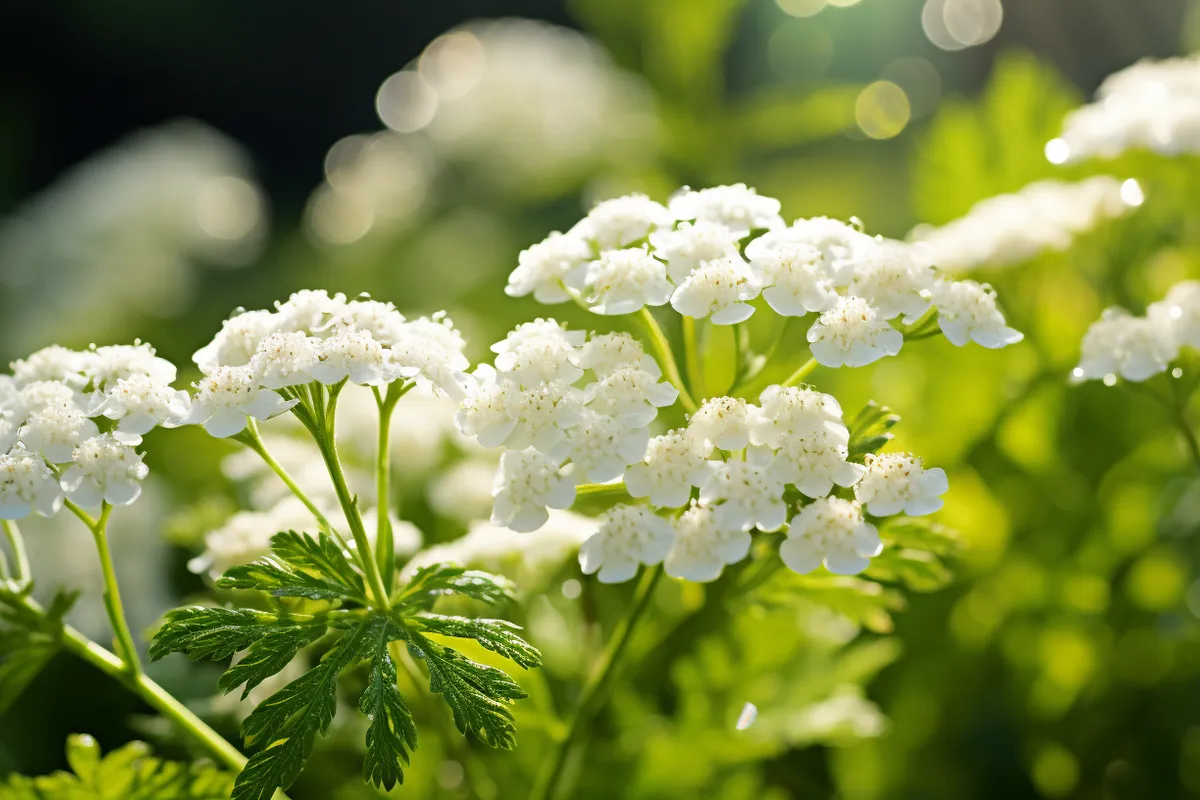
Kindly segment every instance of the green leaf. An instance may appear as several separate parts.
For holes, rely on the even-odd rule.
[[[484,648],[513,661],[522,667],[529,668],[541,666],[541,653],[516,634],[520,626],[505,620],[481,618],[476,619],[423,612],[412,617],[429,632],[445,636],[474,639]]]
[[[363,779],[389,791],[398,783],[403,783],[404,774],[401,764],[409,764],[409,752],[417,746],[417,732],[412,715],[397,688],[397,671],[388,649],[389,642],[403,637],[402,632],[390,625],[374,641],[368,682],[360,700],[359,709],[370,721],[366,735],[366,752],[363,768]]]
[[[301,597],[313,600],[328,600],[333,601],[349,599],[365,604],[365,598],[354,595],[340,584],[297,570],[275,556],[266,556],[252,563],[231,568],[215,582],[218,588],[264,591],[276,597]]]
[[[914,591],[929,592],[945,587],[951,580],[953,576],[950,570],[933,554],[919,550],[888,547],[872,560],[865,574],[871,578],[891,583],[903,583]]]
[[[300,650],[319,639],[326,631],[325,626],[311,625],[269,630],[264,636],[251,645],[247,654],[218,678],[218,688],[227,693],[245,683],[242,699],[246,698],[252,690],[264,680],[282,671],[296,656]]]
[[[341,637],[320,664],[260,704],[244,721],[242,731],[244,743],[254,753],[237,779],[231,800],[268,800],[277,788],[286,789],[295,780],[311,752],[316,736],[327,732],[335,714],[337,681],[339,673],[370,655],[373,629],[387,621],[376,616],[362,619],[358,626]]]
[[[426,610],[432,607],[440,596],[460,595],[494,605],[513,598],[511,583],[506,578],[447,564],[436,564],[419,568],[396,600],[396,604]]]
[[[885,406],[882,406],[871,400],[856,416],[850,424],[849,460],[861,462],[867,454],[877,453],[893,439],[890,429],[900,422],[900,417]]]
[[[325,631],[328,621],[322,616],[298,616],[247,609],[233,609],[193,606],[171,610],[167,615],[164,623],[152,640],[149,653],[152,662],[171,652],[185,652],[194,660],[206,658],[217,660],[228,658],[238,651],[245,650],[273,632],[283,629],[300,630],[312,633],[311,641]],[[278,647],[279,639],[272,639]]]
[[[149,747],[141,742],[133,742],[102,757],[99,747],[91,736],[75,735],[68,739],[67,759],[75,773],[58,772],[45,776],[33,777],[13,776],[0,785],[0,800],[222,800],[229,797],[234,781],[233,776],[204,762],[192,765],[159,760],[151,755]]]
[[[784,569],[760,590],[762,603],[769,605],[789,606],[799,602],[813,602],[836,611],[876,633],[890,633],[895,629],[891,614],[904,609],[906,605],[902,595],[877,583],[859,578],[838,576],[821,573],[800,576]]]
[[[14,626],[0,631],[0,714],[10,708],[51,659],[59,649],[63,618],[78,597],[78,592],[59,592],[54,598],[44,616],[34,613],[21,604],[15,605],[2,618]]]
[[[452,711],[456,727],[465,735],[469,733],[479,738],[492,747],[511,749],[514,745],[515,728],[510,706],[513,701],[527,697],[527,693],[502,670],[474,662],[451,649],[437,644],[418,633],[410,631],[410,652],[424,661],[429,672],[431,691],[442,694],[445,701]]]
[[[354,566],[352,556],[344,551],[340,544],[321,531],[315,540],[310,534],[293,531],[277,533],[271,540],[271,548],[276,555],[294,567],[312,572],[332,584],[341,586],[350,597],[365,599],[366,593],[363,577]]]
[[[890,519],[880,527],[880,533],[885,542],[893,543],[901,547],[925,551],[940,556],[953,556],[960,552],[962,546],[958,531],[924,518],[903,516]]]

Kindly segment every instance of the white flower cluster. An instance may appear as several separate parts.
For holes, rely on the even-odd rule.
[[[202,424],[209,433],[220,438],[234,435],[246,428],[248,416],[262,421],[289,407],[278,390],[315,381],[327,385],[342,382],[376,386],[399,380],[415,380],[458,399],[463,398],[468,362],[463,353],[465,341],[444,313],[409,321],[390,304],[368,299],[347,300],[342,294],[331,295],[322,290],[306,290],[295,293],[273,311],[245,311],[227,320],[215,338],[193,356],[204,376],[198,383],[188,423]]]
[[[149,345],[139,344],[92,347],[82,352],[51,345],[11,364],[11,375],[0,375],[0,518],[19,519],[35,511],[46,516],[56,513],[66,496],[82,506],[127,505],[137,499],[148,471],[135,447],[156,426],[171,427],[181,424],[190,413],[187,393],[170,387],[177,374],[173,364],[157,356]]]
[[[464,402],[457,418],[461,430],[486,444],[506,446],[494,484],[492,524],[527,533],[544,526],[554,510],[571,506],[580,482],[609,482],[623,476],[625,490],[644,505],[618,505],[608,512],[580,550],[581,567],[604,582],[628,581],[642,564],[664,563],[670,576],[708,582],[748,554],[753,530],[776,531],[788,524],[789,501],[811,500],[793,520],[789,537],[800,537],[784,557],[792,567],[809,571],[823,561],[831,571],[859,572],[882,547],[877,532],[863,517],[863,507],[876,516],[931,513],[939,508],[948,483],[941,469],[924,470],[920,460],[904,454],[871,457],[863,464],[848,462],[850,436],[835,398],[808,388],[767,387],[757,405],[732,397],[710,398],[692,415],[686,428],[647,438],[658,407],[674,404],[676,389],[659,381],[659,368],[628,334],[608,334],[587,340],[550,320],[538,320],[519,327],[495,347],[497,368],[479,367],[479,389]],[[828,496],[835,487],[854,487],[856,502]],[[585,368],[595,375],[583,390],[570,385]],[[811,566],[799,553],[821,555]],[[658,511],[676,509],[666,517]]]
[[[954,272],[1003,267],[1024,263],[1047,251],[1063,251],[1070,247],[1076,237],[1095,228],[1105,221],[1123,216],[1143,202],[1142,190],[1135,180],[1122,181],[1110,176],[1093,176],[1076,183],[1048,180],[1035,182],[1012,194],[1003,194],[980,201],[964,216],[941,227],[922,225],[911,231],[910,236],[920,254],[943,270]]]
[[[1161,60],[1143,60],[1106,78],[1097,92],[1095,102],[1077,109],[1066,117],[1062,136],[1046,145],[1047,156],[1054,163],[1074,162],[1094,158],[1115,158],[1130,150],[1146,150],[1168,156],[1200,152],[1200,58],[1191,56]]]
[[[1091,325],[1082,342],[1081,360],[1072,373],[1072,378],[1079,381],[1100,379],[1107,385],[1114,385],[1118,378],[1133,382],[1141,382],[1167,370],[1169,365],[1178,357],[1182,347],[1200,348],[1200,281],[1184,281],[1174,286],[1163,299],[1150,305],[1145,316],[1135,316],[1118,306],[1106,309],[1099,320]]]
[[[726,326],[747,320],[754,312],[757,297],[780,316],[819,315],[807,333],[813,355],[824,366],[860,366],[899,352],[904,336],[891,323],[899,317],[909,324],[937,305],[943,330],[949,325],[958,333],[948,338],[959,346],[971,340],[995,348],[1020,341],[1021,335],[1007,326],[991,291],[940,278],[929,260],[908,244],[867,235],[854,226],[826,218],[801,219],[788,227],[780,215],[780,202],[739,184],[695,191],[684,188],[664,206],[640,194],[603,201],[566,233],[555,233],[521,253],[506,290],[510,296],[532,295],[542,303],[559,303],[576,297],[598,315],[621,315],[668,304],[683,315]],[[939,301],[951,303],[952,311],[941,308]]]

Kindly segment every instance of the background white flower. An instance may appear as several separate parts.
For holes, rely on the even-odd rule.
[[[531,532],[544,525],[549,516],[547,508],[566,509],[574,502],[576,492],[574,480],[562,473],[557,462],[548,456],[535,450],[509,450],[502,455],[493,487],[494,504],[491,519],[492,523],[519,532]]]

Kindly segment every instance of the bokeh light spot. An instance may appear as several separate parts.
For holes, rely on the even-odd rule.
[[[483,77],[486,63],[484,48],[477,36],[469,31],[456,31],[441,36],[429,45],[420,57],[418,63],[418,72],[435,90],[440,100],[451,101],[463,97],[475,87]]]
[[[204,232],[214,238],[233,241],[239,240],[249,235],[260,225],[263,214],[263,201],[259,191],[246,180],[233,176],[224,176],[210,181],[204,185],[196,200],[196,222]]]
[[[879,81],[866,86],[856,99],[855,116],[859,127],[868,137],[879,140],[892,138],[900,134],[911,120],[911,108],[907,95],[901,87],[889,81]]]
[[[992,39],[999,31],[1003,21],[1003,8],[999,0],[927,0],[922,12],[922,25],[929,40],[941,49],[953,51],[983,44]]]
[[[1039,749],[1033,761],[1031,773],[1034,782],[1042,796],[1057,797],[1064,796],[1072,792],[1078,784],[1080,772],[1078,761],[1070,751],[1057,743],[1048,743]]]
[[[904,90],[910,104],[912,117],[916,118],[932,112],[937,106],[940,100],[942,91],[942,81],[939,72],[927,59],[917,57],[895,59],[883,71],[882,78],[895,84]]]
[[[1145,201],[1145,194],[1139,182],[1135,179],[1128,179],[1121,184],[1120,195],[1123,201],[1128,205],[1132,207],[1140,207]]]
[[[784,12],[794,17],[800,17],[800,18],[813,16],[822,11],[827,5],[826,0],[777,0],[777,3]]]
[[[582,592],[582,585],[577,579],[568,579],[562,584],[561,591],[565,598],[572,600],[579,598]]]
[[[1070,153],[1070,148],[1067,142],[1061,138],[1057,138],[1048,142],[1045,146],[1044,152],[1047,160],[1052,164],[1059,165],[1064,163],[1069,159]]]
[[[1188,582],[1186,568],[1171,550],[1159,549],[1147,554],[1134,564],[1127,577],[1126,590],[1131,600],[1138,606],[1146,610],[1160,612],[1173,609],[1183,600]]]
[[[438,95],[432,85],[416,71],[405,70],[394,74],[384,81],[377,94],[376,102],[377,112],[383,123],[393,130],[403,133],[414,132],[427,126],[433,119],[438,107]]]

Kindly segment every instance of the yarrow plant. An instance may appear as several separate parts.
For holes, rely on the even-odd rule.
[[[460,430],[483,445],[505,448],[494,483],[492,524],[532,532],[577,498],[608,497],[610,506],[580,550],[580,569],[607,584],[642,579],[599,673],[584,691],[555,759],[549,762],[533,796],[548,799],[560,791],[564,765],[661,573],[686,581],[711,582],[750,559],[765,573],[780,563],[798,573],[858,574],[885,548],[879,528],[892,515],[926,515],[939,509],[948,487],[946,474],[908,453],[878,453],[897,417],[872,405],[848,422],[836,398],[802,382],[818,367],[859,367],[899,354],[906,342],[942,333],[954,344],[1000,348],[1023,339],[1007,323],[989,286],[942,276],[917,246],[867,235],[859,224],[824,218],[783,221],[780,202],[740,184],[679,192],[665,205],[639,194],[603,201],[566,233],[556,232],[521,253],[506,292],[551,304],[573,301],[597,315],[624,317],[641,324],[642,339],[625,332],[585,335],[549,318],[522,324],[494,346],[494,365],[480,365],[457,419]],[[697,343],[701,326],[734,326],[733,384],[715,393]],[[762,375],[780,355],[788,322],[806,319],[808,352],[784,381],[763,387]],[[744,323],[759,312],[781,317],[774,342],[756,352]],[[676,312],[666,325],[655,308]]]
[[[400,576],[394,538],[401,523],[389,513],[389,420],[407,392],[417,387],[460,399],[471,385],[463,339],[446,315],[408,320],[389,303],[304,290],[269,311],[248,311],[232,317],[194,359],[201,373],[191,392],[173,387],[177,369],[146,344],[93,347],[81,352],[53,346],[12,363],[12,373],[0,379],[0,519],[16,563],[0,562],[2,619],[14,628],[19,647],[6,649],[0,671],[3,700],[8,702],[60,646],[122,681],[237,775],[231,795],[239,800],[268,798],[291,784],[336,712],[339,674],[365,665],[367,684],[357,705],[367,718],[363,779],[389,790],[399,782],[417,739],[416,723],[397,686],[398,670],[407,670],[443,697],[460,732],[497,748],[514,746],[512,704],[526,694],[505,672],[464,657],[451,643],[466,638],[525,669],[540,665],[540,656],[508,621],[439,614],[438,601],[455,596],[492,605],[507,602],[512,585],[503,578],[445,563],[429,563]],[[114,509],[136,502],[149,471],[138,448],[153,429],[198,424],[215,437],[235,439],[261,458],[294,494],[308,517],[292,512],[296,530],[280,529],[270,540],[270,554],[244,564],[236,540],[220,547],[197,568],[214,572],[218,588],[259,594],[268,602],[246,607],[186,607],[170,612],[148,649],[151,660],[180,651],[192,657],[225,660],[241,654],[218,682],[225,693],[241,688],[243,697],[290,666],[303,648],[318,646],[325,656],[265,699],[241,726],[248,759],[146,675],[133,634],[126,622],[107,540]],[[31,597],[33,581],[17,521],[32,514],[53,515],[65,509],[79,518],[95,537],[105,581],[105,602],[116,637],[112,653],[61,621],[73,598],[63,595],[47,610]],[[334,426],[337,400],[348,383],[370,387],[380,414],[375,507],[368,516],[350,487],[339,456]],[[336,525],[269,453],[258,426],[285,412],[294,415],[311,436],[324,464],[341,512]]]
[[[459,733],[497,748],[515,746],[513,704],[527,694],[508,673],[470,658],[452,643],[459,638],[528,670],[541,664],[540,654],[505,620],[445,613],[507,602],[518,588],[508,579],[467,568],[472,561],[518,569],[577,555],[581,571],[608,585],[639,579],[632,600],[565,724],[551,726],[552,751],[531,794],[544,800],[564,791],[564,768],[599,705],[660,579],[733,586],[748,593],[777,573],[896,576],[933,533],[902,521],[936,512],[949,488],[946,473],[905,452],[882,452],[899,417],[874,403],[847,417],[835,397],[803,382],[817,368],[859,367],[898,354],[906,343],[942,333],[952,344],[997,348],[1018,342],[989,286],[945,277],[912,245],[867,235],[858,224],[820,218],[784,223],[778,201],[740,184],[679,193],[664,205],[642,195],[605,200],[569,232],[554,234],[521,254],[507,293],[552,303],[574,302],[598,315],[636,320],[642,333],[576,331],[549,317],[523,323],[492,346],[493,362],[470,368],[462,335],[444,314],[409,320],[389,303],[314,290],[298,292],[269,310],[238,311],[193,358],[199,375],[189,389],[176,387],[177,369],[144,343],[71,350],[53,345],[14,362],[0,383],[0,516],[15,564],[0,560],[0,618],[19,645],[0,656],[0,702],[9,702],[58,648],[64,648],[121,681],[233,773],[234,800],[263,800],[290,787],[337,713],[339,676],[354,671],[364,678],[357,705],[365,719],[363,779],[385,790],[400,784],[418,736],[415,718],[397,684],[402,673],[442,695]],[[193,426],[246,448],[291,494],[266,511],[241,511],[205,537],[205,551],[190,566],[210,579],[225,603],[170,611],[147,649],[151,661],[182,652],[194,659],[231,661],[217,688],[259,701],[241,724],[245,755],[147,676],[123,609],[107,539],[116,510],[137,501],[149,472],[140,448],[154,429]],[[491,491],[491,519],[461,539],[397,560],[415,549],[420,532],[392,512],[391,420],[413,390],[455,403],[458,433],[500,453]],[[96,541],[115,644],[111,652],[62,622],[73,598],[62,594],[47,608],[36,602],[18,520],[65,511],[81,519]],[[371,476],[344,467],[336,423],[340,398],[372,396],[379,417]],[[302,482],[281,465],[262,430],[287,414],[311,441]],[[732,330],[732,378],[723,387],[698,342],[718,329]],[[808,350],[783,381],[765,379],[781,358],[796,358],[786,334],[794,319],[806,321]],[[772,343],[756,347],[746,323],[754,314],[779,317]],[[316,476],[327,486],[318,494],[304,489]]]

